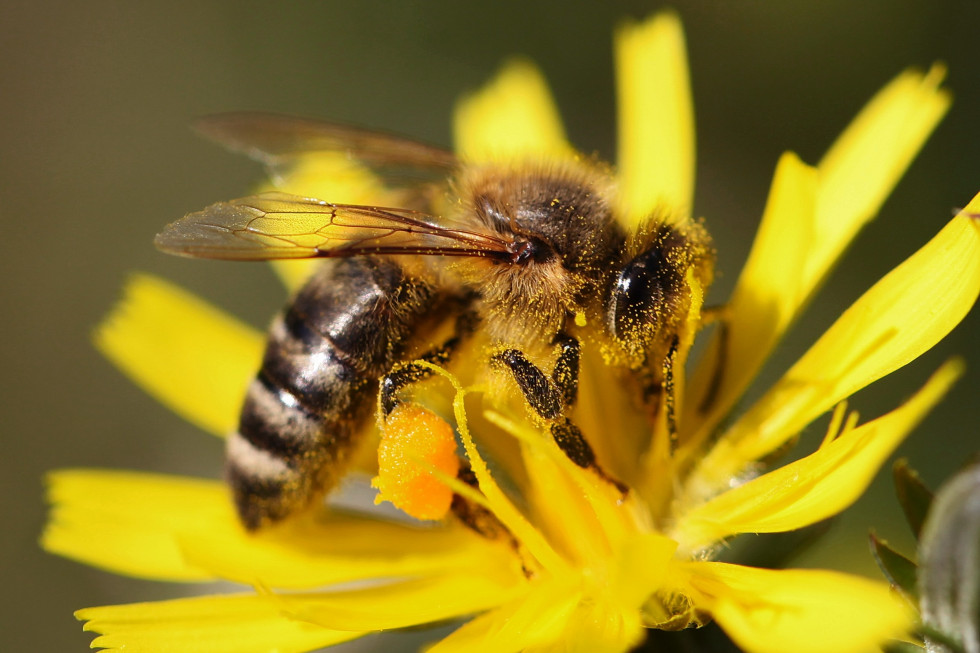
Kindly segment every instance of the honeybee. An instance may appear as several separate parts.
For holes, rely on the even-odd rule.
[[[655,213],[636,231],[628,234],[612,208],[613,179],[608,167],[587,158],[562,162],[465,163],[446,151],[393,135],[304,119],[255,112],[206,117],[198,129],[218,143],[279,169],[310,151],[340,151],[377,171],[390,185],[403,187],[401,208],[338,204],[321,199],[270,192],[218,203],[171,223],[154,241],[162,251],[185,256],[237,260],[308,258],[326,259],[272,324],[260,372],[248,389],[237,432],[227,441],[227,475],[242,523],[251,530],[283,519],[316,502],[336,484],[380,393],[380,406],[385,416],[398,406],[400,391],[428,375],[415,359],[451,364],[461,345],[478,332],[492,344],[486,362],[513,378],[533,416],[544,424],[571,461],[614,482],[597,463],[592,449],[570,416],[577,394],[581,341],[590,340],[600,348],[606,361],[634,377],[650,410],[671,409],[672,363],[691,303],[690,278],[706,289],[713,275],[713,251],[708,234],[698,221],[668,222]],[[406,352],[415,351],[439,321],[453,321],[451,336],[408,361]],[[532,361],[557,355],[551,372]],[[413,172],[411,184],[405,184],[405,170]]]

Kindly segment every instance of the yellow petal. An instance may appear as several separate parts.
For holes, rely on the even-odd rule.
[[[276,190],[306,197],[314,197],[331,203],[362,204],[375,202],[389,192],[377,176],[368,168],[352,159],[348,152],[336,152],[326,151],[309,153],[295,159],[285,171],[276,171],[271,184],[260,190]]]
[[[719,489],[747,463],[761,458],[779,447],[813,419],[849,395],[913,360],[938,342],[962,319],[974,304],[980,291],[980,225],[972,216],[980,212],[979,194],[966,209],[944,227],[931,241],[883,278],[852,305],[771,390],[727,431],[701,462],[697,482]]]
[[[761,223],[751,252],[728,304],[728,338],[722,370],[718,370],[719,337],[712,338],[711,348],[696,371],[682,421],[686,429],[700,432],[693,436],[694,444],[702,440],[740,397],[794,317],[805,296],[803,264],[814,237],[817,187],[817,173],[791,153],[785,153],[778,163]],[[699,409],[708,391],[714,393],[710,413],[701,415]],[[720,374],[721,384],[709,391],[716,374]]]
[[[314,519],[298,518],[280,526],[255,534],[245,534],[238,525],[190,533],[181,538],[182,551],[188,561],[224,579],[279,588],[298,589],[322,587],[353,581],[394,578],[425,577],[450,573],[462,574],[490,569],[503,575],[519,573],[519,566],[509,546],[503,542],[490,542],[461,527],[449,528],[418,528],[407,524],[387,522],[341,513],[333,513]]]
[[[609,585],[603,577],[594,584],[582,583],[574,576],[549,577],[536,580],[527,593],[507,604],[466,624],[431,649],[428,653],[444,653],[485,651],[489,653],[530,650],[539,651],[606,651],[610,652],[631,650],[641,641],[643,632],[640,619],[640,606],[658,585],[675,548],[675,544],[660,536],[638,537],[615,558],[620,565]],[[643,587],[633,587],[638,581],[642,582]]]
[[[663,587],[677,548],[677,542],[657,533],[634,533],[621,543],[611,557],[613,563],[605,575],[599,574],[592,578],[586,575],[584,594],[558,642],[542,651],[590,653],[594,651],[612,652],[633,650],[642,642],[644,632],[642,608],[656,591]]]
[[[569,469],[562,464],[568,458],[549,440],[544,440],[540,432],[527,428],[531,435],[521,448],[531,481],[527,500],[535,509],[534,522],[538,529],[545,533],[552,545],[561,550],[566,558],[585,563],[600,557],[608,557],[610,532],[604,527],[603,518],[610,517],[609,530],[615,531],[623,527],[615,522],[615,515],[608,515],[609,508],[601,504],[615,501],[604,501],[595,487],[589,488],[590,478],[583,483],[576,483],[577,478],[590,473],[571,465],[575,469]],[[531,446],[532,438],[538,441],[538,446]],[[555,460],[556,453],[565,460]]]
[[[837,514],[861,496],[887,458],[964,371],[962,362],[954,361],[941,368],[911,400],[890,413],[845,433],[810,455],[757,478],[681,515],[675,536],[689,551],[694,552],[731,535],[739,533],[782,532],[798,529]]]
[[[233,518],[227,493],[221,483],[139,473],[91,470],[62,470],[48,475],[48,499],[53,505],[50,521],[41,539],[42,546],[48,551],[121,574],[158,580],[201,581],[215,579],[211,573],[185,562],[176,536],[178,532],[213,529],[220,533],[221,526]]]
[[[321,261],[317,259],[282,259],[269,261],[269,263],[273,270],[282,282],[288,291],[294,292],[301,288],[315,271]]]
[[[282,603],[277,597],[253,595],[228,595],[199,597],[158,602],[88,608],[76,612],[76,618],[86,621],[85,630],[103,634],[92,642],[92,647],[136,653],[159,653],[163,651],[186,653],[266,653],[273,651],[284,653],[310,651],[356,638],[365,633],[331,630],[292,619],[282,613]]]
[[[605,595],[596,597],[585,594],[561,581],[550,580],[536,583],[532,591],[511,603],[466,624],[431,649],[428,653],[474,652],[499,653],[525,651],[540,653],[614,653],[632,650],[642,642],[644,632],[638,607],[622,612],[614,601],[618,597]]]
[[[429,649],[427,653],[499,653],[516,652],[543,646],[562,639],[568,623],[581,599],[581,593],[566,583],[553,579],[546,579],[534,583],[528,593],[493,611],[472,620]]]
[[[689,409],[683,422],[688,429],[701,427],[701,438],[728,413],[769,353],[812,296],[854,235],[872,218],[948,108],[950,95],[939,87],[945,72],[937,65],[926,75],[906,70],[876,95],[832,146],[814,173],[790,154],[780,160],[763,221],[748,260],[736,286],[730,308],[728,356],[711,413],[702,417]],[[713,338],[711,352],[698,367],[688,408],[699,406],[716,371],[717,336]]]
[[[690,215],[693,199],[695,168],[695,138],[693,108],[683,31],[680,21],[674,13],[663,13],[641,23],[624,25],[616,33],[615,52],[618,99],[618,158],[620,187],[619,202],[620,215],[633,226],[657,209],[667,208],[669,217],[683,218]]]
[[[100,351],[141,387],[166,406],[189,421],[214,434],[224,436],[234,430],[247,385],[259,367],[264,339],[261,334],[184,290],[153,276],[141,274],[133,277],[126,286],[122,300],[95,332],[95,341]]]
[[[418,528],[339,513],[317,518],[299,518],[255,535],[246,533],[239,523],[223,483],[141,473],[88,470],[64,470],[49,475],[49,499],[54,505],[51,521],[42,537],[42,545],[49,551],[122,574],[161,580],[198,581],[220,579],[284,588],[310,588],[363,579],[419,576],[487,568],[508,569],[514,565],[512,553],[506,545],[487,541],[462,528]]]
[[[819,284],[829,268],[861,227],[874,217],[882,204],[948,109],[951,101],[950,93],[939,88],[945,74],[943,67],[936,65],[925,75],[911,70],[903,72],[876,95],[853,121],[826,154],[818,166],[820,178],[818,203],[817,230],[807,261],[806,276],[810,288]]]
[[[572,155],[573,151],[565,136],[560,116],[543,76],[533,64],[524,60],[512,60],[506,64],[494,80],[478,92],[462,99],[455,109],[454,134],[457,154],[470,161],[505,160],[550,157],[566,157]]]
[[[385,206],[398,204],[389,200],[389,192],[371,170],[355,161],[345,152],[317,152],[304,155],[293,161],[285,171],[277,171],[271,183],[260,190],[276,190],[306,197],[312,197],[334,203],[380,205]],[[315,259],[273,260],[272,267],[290,290],[297,290],[320,263]]]
[[[628,610],[622,610],[605,596],[601,596],[593,601],[583,601],[570,619],[560,640],[540,650],[550,653],[592,653],[599,651],[606,653],[623,653],[634,650],[643,643],[645,629],[642,624],[639,607]]]
[[[578,398],[575,408],[575,423],[587,437],[599,461],[611,475],[632,487],[636,487],[645,480],[640,462],[640,455],[649,440],[649,428],[646,414],[636,410],[631,393],[622,391],[620,371],[606,364],[597,348],[583,342]]]
[[[295,601],[288,594],[280,597],[291,614],[297,618],[326,628],[357,631],[401,628],[425,624],[480,612],[512,599],[516,592],[523,592],[523,584],[515,587],[513,577],[493,578],[488,575],[452,575],[367,588],[305,596]]]
[[[703,596],[698,601],[738,645],[748,653],[827,653],[858,653],[871,650],[888,639],[902,636],[912,624],[913,614],[910,606],[885,584],[840,573],[817,570],[765,570],[721,563],[690,563],[691,583]]]
[[[662,587],[669,571],[670,564],[677,550],[677,542],[670,538],[655,532],[635,534],[622,544],[614,556],[616,566],[612,572],[608,585],[612,595],[612,600],[621,605],[624,610],[631,609],[638,611],[655,590]]]
[[[548,433],[525,421],[513,420],[493,411],[487,411],[485,418],[519,441],[525,469],[529,479],[525,493],[526,500],[533,512],[534,537],[546,536],[544,541],[562,552],[565,558],[588,564],[598,558],[609,558],[613,547],[619,547],[631,537],[629,545],[636,545],[635,510],[642,510],[631,497],[624,500],[622,493],[606,478],[602,478],[595,470],[582,468],[574,464]],[[652,565],[656,562],[649,548],[643,551]],[[566,570],[563,564],[551,569],[557,572]],[[650,543],[644,541],[643,546],[649,547]],[[632,580],[639,578],[634,572]]]

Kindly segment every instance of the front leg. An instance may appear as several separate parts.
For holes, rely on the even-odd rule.
[[[493,356],[490,362],[506,365],[510,370],[524,397],[539,416],[547,420],[554,420],[576,401],[577,396],[580,354],[580,344],[578,340],[565,334],[558,334],[554,342],[560,346],[561,350],[550,378],[539,368],[526,358],[522,351],[514,349],[508,349]]]
[[[548,376],[519,350],[509,349],[492,356],[491,362],[508,368],[529,405],[539,417],[550,422],[550,432],[557,445],[574,464],[585,469],[591,469],[625,493],[627,489],[623,484],[607,475],[598,464],[593,450],[581,432],[564,414],[565,410],[573,404],[577,396],[580,352],[580,344],[576,338],[560,333],[554,341],[562,348],[552,374]]]
[[[494,355],[491,359],[492,364],[503,364],[509,369],[523,396],[537,415],[546,420],[554,420],[561,416],[566,406],[563,393],[558,385],[533,363],[520,350],[509,349]]]
[[[560,333],[555,337],[555,344],[559,344],[561,351],[552,374],[552,379],[562,392],[565,407],[573,406],[577,398],[581,345],[576,338]]]

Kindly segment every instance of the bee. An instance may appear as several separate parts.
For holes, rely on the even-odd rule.
[[[637,381],[641,397],[654,414],[665,406],[672,429],[672,364],[692,303],[691,279],[705,289],[712,279],[714,253],[708,233],[698,221],[669,221],[655,212],[637,229],[628,233],[613,209],[614,180],[609,168],[593,160],[466,163],[444,150],[397,136],[312,120],[258,113],[236,113],[205,118],[198,127],[209,138],[281,171],[310,152],[341,152],[374,170],[399,193],[401,208],[331,203],[325,199],[270,192],[214,204],[170,224],[154,241],[162,251],[185,256],[246,261],[299,258],[326,259],[272,324],[260,371],[248,389],[237,431],[228,440],[226,473],[242,523],[251,531],[284,519],[319,501],[336,484],[377,402],[385,416],[398,405],[400,392],[430,373],[415,358],[450,365],[463,343],[479,332],[490,344],[484,361],[514,381],[532,415],[544,425],[571,461],[617,483],[601,469],[587,440],[570,417],[577,393],[582,340],[596,343],[606,361]],[[452,335],[410,357],[442,321]],[[534,362],[556,357],[551,372]]]

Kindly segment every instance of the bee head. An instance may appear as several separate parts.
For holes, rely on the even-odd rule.
[[[713,255],[707,235],[699,225],[689,223],[681,226],[663,224],[650,232],[634,235],[627,244],[625,262],[611,275],[606,304],[607,329],[629,354],[630,358],[637,363],[653,348],[669,340],[683,328],[691,305],[692,293],[687,276],[691,272],[704,289],[710,282]]]
[[[617,274],[613,283],[609,308],[609,328],[612,334],[630,349],[644,349],[666,325],[684,281],[679,271],[668,261],[662,248],[655,247],[640,254],[628,262]]]

